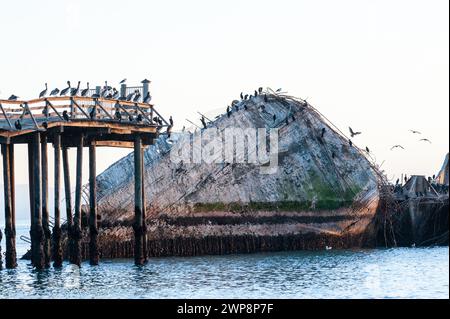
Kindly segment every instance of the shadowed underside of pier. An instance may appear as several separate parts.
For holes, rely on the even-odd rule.
[[[123,98],[115,99],[72,96],[68,97],[62,96],[23,101],[0,100],[0,140],[3,159],[3,175],[5,206],[5,237],[6,247],[5,260],[6,268],[15,268],[17,264],[16,249],[15,213],[14,144],[28,144],[28,158],[31,229],[31,258],[33,266],[38,269],[49,267],[52,259],[55,267],[61,267],[63,259],[60,202],[61,179],[64,181],[66,208],[66,224],[69,246],[69,261],[80,266],[82,257],[81,230],[82,176],[83,148],[89,147],[89,204],[90,262],[94,265],[98,264],[99,257],[98,246],[98,219],[96,197],[96,147],[125,147],[134,149],[135,195],[136,218],[133,227],[135,231],[135,248],[134,252],[136,264],[144,264],[146,244],[143,168],[143,147],[153,144],[162,128],[172,129],[170,125],[155,109],[152,104],[127,101]],[[47,146],[48,142],[53,145],[55,161],[54,174],[55,206],[54,227],[50,230],[48,192],[48,173]],[[72,147],[77,148],[76,163],[76,181],[74,205],[72,201],[68,151]],[[148,92],[147,82],[143,88],[143,92]],[[2,266],[2,255],[0,251],[0,270]],[[61,165],[63,173],[61,177]]]

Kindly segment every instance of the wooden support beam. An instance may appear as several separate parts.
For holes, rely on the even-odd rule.
[[[134,144],[134,152],[135,186],[135,212],[133,228],[134,229],[135,239],[134,256],[136,266],[144,265],[145,261],[143,254],[143,218],[142,211],[143,213],[142,192],[142,163],[141,165],[142,157],[142,141],[140,135],[136,134]]]
[[[141,160],[142,182],[142,215],[143,235],[142,233],[143,241],[143,252],[144,262],[147,262],[148,258],[147,243],[147,236],[146,215],[146,211],[145,190],[145,167],[144,152],[142,149],[141,154]]]
[[[32,261],[34,268],[41,269],[45,268],[44,250],[43,247],[44,237],[42,225],[41,193],[41,187],[40,146],[40,134],[41,133],[37,132],[33,134],[32,144],[33,152],[33,172],[32,170],[33,178],[33,187],[34,191],[33,196],[33,201],[34,207],[32,224],[31,229],[31,241],[35,243],[31,245],[34,249],[33,248],[32,255]]]
[[[91,140],[89,147],[89,199],[90,213],[89,217],[90,241],[89,247],[90,257],[90,264],[95,266],[99,264],[98,237],[98,226],[97,209],[96,194],[97,190],[96,179],[96,149],[95,142]]]
[[[64,183],[65,191],[66,213],[66,218],[68,238],[68,249],[69,261],[72,262],[73,260],[73,238],[72,231],[73,225],[72,208],[71,191],[70,172],[69,167],[68,148],[64,146],[62,148],[63,165]]]
[[[61,235],[60,212],[60,180],[61,150],[61,134],[56,134],[54,138],[54,203],[54,218],[52,254],[54,263],[52,264],[56,268],[61,268],[63,261],[63,256],[61,244]]]
[[[42,225],[44,233],[44,247],[45,265],[46,269],[50,267],[51,259],[51,233],[49,219],[48,194],[48,162],[47,139],[47,135],[43,133],[41,136],[41,158],[42,180]]]
[[[76,176],[75,204],[74,211],[73,231],[74,243],[74,258],[73,263],[81,267],[81,250],[82,228],[82,215],[81,211],[82,189],[82,174],[83,154],[83,150],[84,138],[82,134],[79,137],[77,148]]]
[[[30,220],[30,225],[31,223],[30,231],[30,235],[31,237],[32,229],[32,224],[34,217],[34,182],[33,163],[33,159],[34,155],[33,150],[33,146],[31,142],[29,142],[28,145],[28,168],[29,190],[29,198]],[[31,241],[31,250],[33,253],[34,249],[34,241]],[[33,264],[33,259],[32,262]]]
[[[17,265],[16,259],[15,240],[15,235],[14,226],[15,222],[13,217],[12,208],[11,185],[11,174],[10,170],[11,166],[10,161],[12,160],[10,156],[11,155],[9,145],[3,144],[1,146],[1,150],[3,157],[3,167],[4,189],[5,222],[5,232],[6,250],[5,263],[7,269],[14,269]]]

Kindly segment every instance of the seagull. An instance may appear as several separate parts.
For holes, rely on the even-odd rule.
[[[121,81],[120,82],[119,84],[123,84],[128,80],[126,78]]]
[[[72,89],[71,92],[71,96],[76,96],[78,94],[80,87],[81,81],[78,81],[78,83],[77,87]]]
[[[70,81],[67,81],[68,87],[64,89],[60,92],[60,96],[64,96],[65,95],[69,92],[71,88],[71,84]]]
[[[63,111],[63,117],[65,121],[70,121],[70,119],[67,111],[65,111],[67,110]]]
[[[394,145],[391,149],[391,151],[397,148],[400,148],[404,150],[404,147],[400,145]]]
[[[427,142],[431,144],[433,143],[428,139],[422,139],[419,141]]]
[[[416,134],[423,134],[421,132],[414,130],[410,130],[411,133]]]
[[[10,96],[8,100],[11,101],[17,101],[17,100],[19,97],[13,94],[13,95]]]
[[[88,94],[89,90],[89,82],[87,82],[87,88],[81,91],[81,96],[84,97]]]
[[[50,96],[55,96],[59,94],[60,90],[57,88],[55,88],[55,89],[51,91]]]
[[[43,98],[47,93],[48,89],[47,83],[45,83],[45,90],[44,90],[39,94],[39,98]]]
[[[22,124],[21,126],[20,120],[16,120],[15,124],[15,128],[18,130],[21,130],[22,128]]]
[[[354,132],[352,128],[350,126],[349,129],[352,139],[353,138],[358,135],[360,135],[363,133],[361,132]]]

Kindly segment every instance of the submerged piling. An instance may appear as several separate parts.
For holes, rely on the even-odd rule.
[[[83,148],[84,138],[82,134],[78,139],[77,150],[76,175],[75,205],[74,210],[73,230],[72,233],[74,242],[74,246],[73,263],[81,267],[81,241],[82,237],[81,218],[81,210],[82,176]]]
[[[46,269],[50,267],[51,259],[51,234],[49,217],[48,198],[48,161],[47,142],[47,138],[46,134],[42,134],[41,139],[41,156],[42,178],[42,224],[44,235],[44,247],[45,265]]]
[[[142,265],[145,263],[145,259],[143,251],[143,233],[144,229],[143,224],[143,218],[142,185],[143,187],[142,178],[142,140],[140,135],[136,134],[134,141],[134,159],[135,181],[135,212],[133,228],[134,230],[135,243],[134,256],[136,266]]]
[[[69,167],[68,150],[67,146],[64,145],[62,148],[63,165],[64,183],[65,191],[66,213],[66,218],[68,245],[68,258],[71,263],[75,260],[73,259],[74,245],[72,231],[73,225],[71,195],[70,172]]]

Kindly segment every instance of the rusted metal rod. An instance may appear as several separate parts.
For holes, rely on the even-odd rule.
[[[74,258],[73,263],[81,267],[81,250],[82,228],[82,215],[81,210],[82,188],[82,175],[83,153],[83,149],[84,139],[83,135],[80,135],[77,146],[76,178],[75,202],[74,213],[73,229],[74,245]]]
[[[52,252],[53,260],[53,266],[56,268],[61,268],[63,261],[63,257],[61,243],[61,235],[60,212],[60,182],[61,148],[61,135],[56,133],[54,140],[54,193],[54,216],[53,239],[53,248]]]
[[[91,141],[89,145],[89,200],[90,212],[89,216],[90,242],[89,246],[90,264],[95,266],[99,263],[98,240],[98,224],[97,213],[96,192],[97,188],[96,181],[96,152],[95,141]]]

